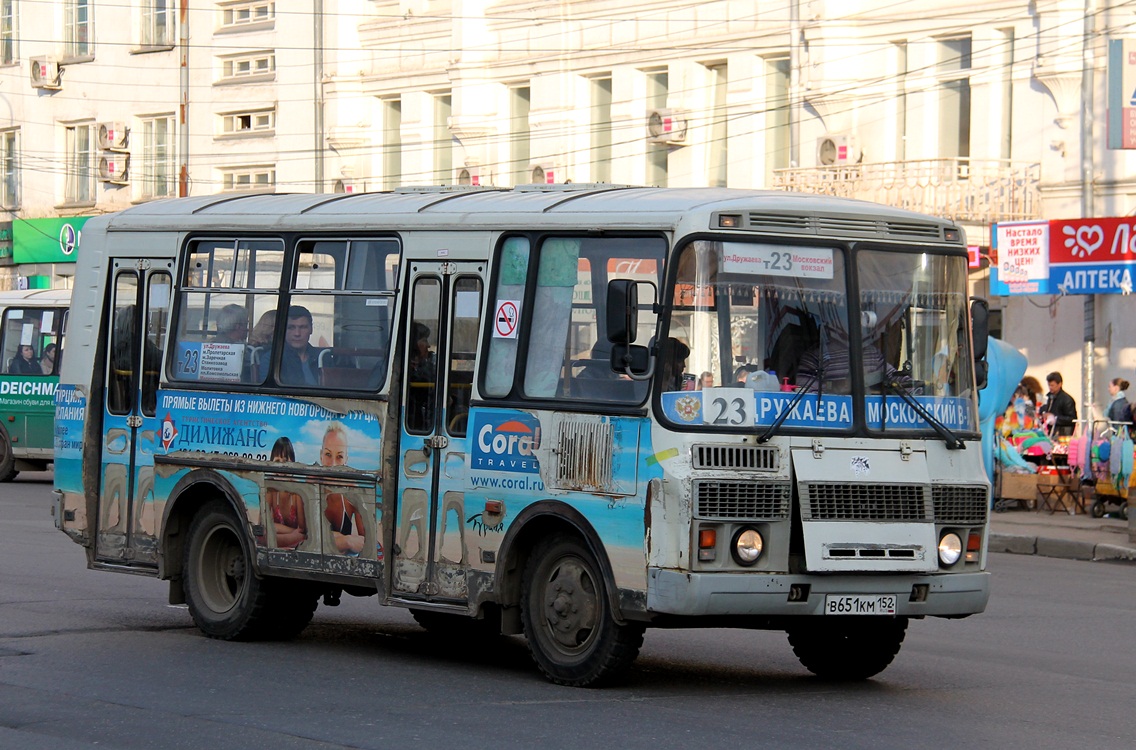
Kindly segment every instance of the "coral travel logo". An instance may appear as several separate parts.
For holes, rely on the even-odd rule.
[[[539,473],[539,464],[535,454],[540,445],[540,425],[537,419],[522,413],[503,414],[494,412],[484,412],[477,415],[474,430],[475,439],[471,451],[471,469],[528,473]]]
[[[178,431],[170,413],[168,411],[161,423],[161,442],[164,450],[168,452],[171,446],[178,436]]]

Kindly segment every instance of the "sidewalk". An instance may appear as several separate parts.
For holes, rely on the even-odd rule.
[[[1002,512],[991,511],[988,551],[1038,555],[1071,559],[1136,563],[1136,543],[1129,539],[1129,521],[1109,518],[1095,519],[1088,515],[1070,515],[1066,512],[1049,513],[1035,510],[1009,510]]]

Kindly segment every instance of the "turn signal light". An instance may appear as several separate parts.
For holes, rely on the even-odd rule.
[[[714,561],[716,558],[716,529],[710,528],[704,528],[699,530],[698,553],[698,559],[705,562]]]
[[[981,534],[973,531],[968,534],[965,558],[965,562],[977,562],[979,558],[979,554],[981,545]]]

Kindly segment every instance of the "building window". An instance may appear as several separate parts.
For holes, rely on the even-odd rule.
[[[790,135],[789,98],[790,60],[786,58],[766,59],[766,92],[765,101],[766,165],[764,186],[772,185],[773,180],[772,170],[790,167]]]
[[[439,185],[451,185],[453,181],[453,139],[449,126],[449,122],[452,111],[452,99],[450,94],[434,95],[434,119],[433,136],[434,142],[433,155],[435,177],[434,182]]]
[[[707,66],[711,104],[707,167],[707,185],[711,187],[727,187],[728,141],[727,96],[728,68],[726,62]]]
[[[142,120],[141,169],[141,196],[148,199],[153,198],[171,197],[177,195],[177,177],[178,171],[175,158],[174,141],[175,128],[173,115],[169,115]]]
[[[246,1],[223,4],[221,8],[221,28],[237,27],[273,21],[275,16],[275,2],[266,2],[262,0],[252,2]]]
[[[92,56],[92,10],[90,0],[66,0],[64,20],[65,41],[65,58],[78,58]]]
[[[0,206],[6,209],[15,209],[19,207],[19,177],[18,130],[9,130],[0,133],[0,171],[2,171],[2,183],[0,183]]]
[[[612,80],[609,76],[591,79],[591,151],[591,181],[607,183],[611,181],[612,135],[611,111],[612,95]]]
[[[66,127],[66,150],[68,162],[66,174],[65,199],[66,203],[92,203],[95,199],[95,145],[94,127],[91,123]]]
[[[275,54],[267,51],[258,51],[228,58],[222,61],[222,77],[228,79],[236,79],[273,74],[275,70]]]
[[[174,11],[173,6],[173,0],[143,0],[141,11],[141,46],[169,46],[173,44]]]
[[[965,159],[970,156],[970,137],[971,91],[969,76],[972,62],[970,36],[939,40],[939,53],[938,68],[940,88],[939,105],[939,152],[942,157]]]
[[[531,93],[529,86],[522,86],[509,88],[510,109],[509,113],[510,123],[509,129],[510,157],[514,184],[523,184],[531,182],[530,166],[530,133],[529,120]]]
[[[256,134],[271,134],[275,129],[275,109],[268,109],[233,113],[221,115],[222,125],[221,134],[224,136],[255,133]]]
[[[384,188],[388,190],[399,187],[402,181],[401,138],[401,98],[382,100],[382,117],[383,149],[382,160]]]
[[[16,0],[0,0],[0,64],[6,65],[15,63],[18,58],[17,36],[18,32],[18,18],[16,6]]]
[[[276,174],[274,166],[268,165],[260,165],[256,166],[246,166],[222,170],[222,190],[227,191],[235,191],[275,188]]]

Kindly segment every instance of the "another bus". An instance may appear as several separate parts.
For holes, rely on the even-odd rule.
[[[53,462],[54,395],[62,356],[65,320],[70,302],[69,290],[41,290],[0,291],[0,482],[12,481],[20,471],[43,471]]]
[[[899,651],[909,620],[979,614],[988,602],[986,551],[989,489],[979,447],[975,340],[985,341],[982,318],[972,325],[964,232],[948,221],[862,202],[773,192],[543,184],[516,188],[412,189],[353,195],[217,195],[153,202],[88,221],[79,254],[70,346],[56,398],[56,525],[86,549],[89,567],[158,576],[206,635],[227,640],[296,636],[321,602],[332,606],[344,592],[407,608],[427,630],[525,635],[538,668],[553,682],[583,687],[609,681],[634,661],[647,627],[736,627],[783,630],[803,666],[824,678],[865,679],[882,671]]]

